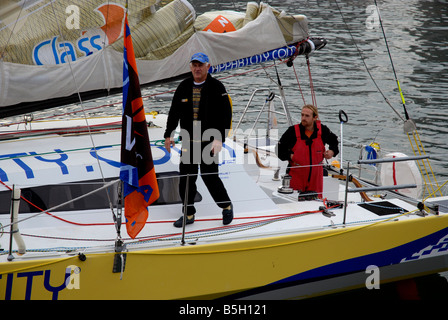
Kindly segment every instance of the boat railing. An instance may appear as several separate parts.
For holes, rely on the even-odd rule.
[[[348,193],[361,192],[366,192],[373,191],[377,192],[379,191],[394,190],[414,188],[418,186],[414,184],[399,185],[389,186],[367,187],[358,188],[354,189],[348,189],[349,179],[345,179],[345,188],[344,205],[343,224],[345,225],[346,222],[348,198]],[[358,164],[374,164],[388,162],[395,162],[402,161],[415,160],[414,157],[399,157],[401,158],[382,159],[362,160],[358,160]],[[346,172],[346,176],[350,178],[350,160],[347,164]]]
[[[111,187],[120,182],[120,179],[115,179],[108,182],[104,182],[102,186],[97,188],[78,197],[52,207],[46,210],[29,215],[24,218],[18,219],[18,201],[19,197],[16,192],[12,192],[11,219],[11,223],[1,227],[3,228],[10,227],[10,252],[12,252],[12,244],[14,240],[19,248],[19,253],[25,250],[24,242],[21,243],[20,234],[18,224],[22,222],[36,217],[45,213],[49,213],[53,216],[50,212],[54,211],[65,206],[69,203],[74,202]],[[370,187],[372,186],[359,187],[352,189],[347,187],[350,179],[346,179],[344,207],[346,208],[348,203],[347,196],[348,193],[363,192],[375,192],[385,190],[395,191],[401,189],[415,188],[417,186],[411,184],[388,186]],[[430,156],[416,156],[412,157],[402,157],[381,159],[363,160],[358,160],[358,164],[366,164],[403,161],[427,159]],[[347,176],[350,176],[350,170],[355,168],[351,167],[349,161],[347,168]],[[185,230],[183,230],[181,243],[185,244]],[[239,173],[239,171],[231,170],[231,172],[227,172],[224,174],[232,174]],[[114,224],[121,224],[121,220],[116,220]],[[173,178],[167,176],[160,179]],[[10,255],[11,261],[14,257],[10,254]],[[344,223],[346,214],[344,211]],[[188,204],[181,204],[182,206],[186,206]],[[247,173],[247,169],[242,170]],[[183,212],[187,212],[185,208]]]
[[[115,180],[105,183],[100,187],[96,188],[96,189],[81,195],[68,201],[61,203],[46,210],[41,210],[24,218],[19,219],[19,206],[21,198],[21,189],[16,187],[14,184],[11,188],[11,195],[10,218],[11,216],[10,224],[6,225],[1,225],[0,223],[0,227],[3,231],[6,227],[10,227],[9,254],[7,260],[11,261],[15,258],[12,254],[12,245],[14,240],[18,247],[18,252],[20,255],[26,253],[26,247],[21,235],[19,231],[19,223],[32,219],[44,214],[49,214],[52,216],[51,212],[63,207],[69,204],[85,198],[90,196],[98,192],[111,187],[120,181],[120,179],[115,179]]]
[[[118,252],[122,252],[124,247],[119,231],[122,224],[121,215],[121,209],[120,200],[122,200],[120,193],[120,179],[113,179],[113,180],[101,182],[85,182],[88,184],[92,183],[95,184],[101,183],[102,185],[77,197],[68,200],[51,207],[42,209],[36,206],[37,212],[32,212],[24,211],[25,216],[19,216],[19,204],[21,199],[27,202],[31,202],[26,199],[26,196],[20,194],[21,189],[14,185],[11,187],[6,186],[12,191],[10,213],[11,219],[9,224],[0,225],[1,230],[10,229],[9,250],[8,260],[11,261],[14,259],[12,248],[14,241],[18,248],[17,253],[21,255],[27,252],[26,247],[19,230],[19,226],[25,221],[37,218],[44,215],[69,223],[74,223],[77,225],[84,225],[71,221],[67,220],[54,214],[54,212],[62,209],[66,209],[68,205],[103,191],[114,193],[111,189],[116,189],[119,195],[111,194],[110,201],[117,201],[117,205],[109,203],[113,218],[110,224],[113,224],[117,230],[117,236],[116,246],[121,248]],[[248,173],[249,168],[238,170],[231,170],[227,172],[219,172],[226,175],[235,174]],[[158,181],[167,179],[180,178],[180,175],[173,176],[169,175],[156,178]],[[183,228],[182,233],[181,244],[185,245],[185,229]],[[184,212],[189,211],[185,209],[186,203],[173,202],[168,204],[177,204],[184,207]],[[257,198],[249,200],[246,199],[233,201],[231,202],[244,201],[258,201],[261,199]],[[207,205],[211,203],[195,203],[196,206]],[[188,181],[191,175],[186,175]],[[188,200],[188,193],[184,198]],[[187,187],[185,192],[190,192]],[[80,239],[72,239],[75,241]],[[201,173],[203,176],[205,173]]]
[[[373,164],[391,162],[397,162],[414,160],[429,159],[429,156],[425,155],[426,156],[414,156],[400,157],[390,158],[363,160],[358,160],[358,164]]]
[[[22,237],[19,231],[18,225],[17,220],[18,222],[18,211],[21,191],[13,186],[11,196],[11,207],[10,211],[11,215],[10,236],[9,243],[9,253],[7,259],[9,261],[11,261],[15,258],[12,254],[12,249],[13,239],[16,243],[18,248],[18,254],[26,254],[26,247]]]
[[[368,177],[373,183],[378,184],[379,180],[380,171],[377,163],[367,162],[363,162],[363,160],[372,160],[381,157],[381,151],[379,148],[375,148],[374,143],[369,145],[361,145],[360,148],[358,166],[358,178],[362,179],[364,174],[371,175]]]
[[[270,88],[258,88],[253,91],[243,112],[236,126],[233,130],[233,137],[234,141],[241,140],[247,143],[249,139],[254,138],[259,139],[259,134],[255,131],[260,122],[266,122],[265,135],[266,139],[271,137],[271,130],[275,127],[276,117],[277,115],[285,117],[289,124],[292,124],[291,117],[283,97],[275,94]],[[256,112],[256,117],[251,128],[243,132],[241,138],[241,126],[248,115]],[[264,93],[265,99],[261,108],[256,109],[253,103],[256,96]],[[283,110],[279,111],[273,108],[273,103],[275,99],[280,100]],[[266,117],[262,117],[264,113]]]

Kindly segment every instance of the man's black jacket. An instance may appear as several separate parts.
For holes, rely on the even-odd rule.
[[[199,108],[199,119],[201,122],[201,134],[208,129],[217,129],[221,135],[206,140],[212,141],[214,139],[224,141],[225,139],[226,129],[230,129],[231,125],[232,113],[230,102],[226,89],[222,83],[208,74],[205,82],[202,87]],[[188,132],[191,139],[193,136],[193,105],[192,101],[193,95],[193,77],[191,76],[181,82],[175,92],[169,113],[164,138],[170,137],[180,121],[180,127]]]

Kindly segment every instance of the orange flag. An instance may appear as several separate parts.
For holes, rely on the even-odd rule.
[[[120,178],[124,183],[124,202],[127,232],[133,240],[145,226],[148,216],[148,206],[159,198],[159,191],[155,173],[143,103],[141,96],[138,74],[129,26],[126,13],[124,28],[124,53],[123,76],[123,107],[122,128]]]

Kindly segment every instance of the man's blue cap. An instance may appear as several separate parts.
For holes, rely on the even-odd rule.
[[[195,61],[197,61],[203,63],[209,63],[209,59],[207,55],[203,53],[199,52],[199,53],[194,54],[191,58],[190,62]]]

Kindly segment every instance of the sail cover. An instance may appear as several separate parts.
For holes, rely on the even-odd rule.
[[[78,93],[101,91],[106,93],[122,87],[122,69],[123,41],[117,41],[123,38],[124,10],[125,1],[89,0],[84,1],[64,0],[2,0],[0,10],[0,115],[18,114],[21,107],[41,101],[60,100],[65,103],[68,96],[76,97]],[[277,11],[266,4],[248,3],[246,12],[224,11],[208,12],[197,17],[193,6],[185,0],[163,1],[134,0],[129,3],[129,22],[133,36],[136,59],[141,84],[148,84],[177,77],[189,72],[188,57],[199,51],[207,53],[213,66],[250,57],[303,40],[308,37],[307,18],[302,15],[291,15]]]

